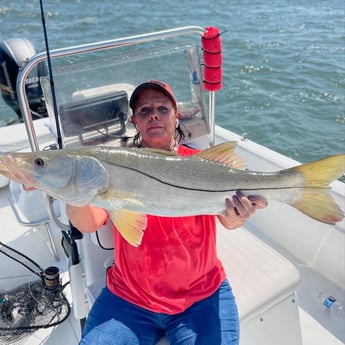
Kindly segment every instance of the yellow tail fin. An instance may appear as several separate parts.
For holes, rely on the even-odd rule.
[[[305,181],[305,187],[302,198],[295,202],[294,206],[302,212],[315,219],[324,223],[333,224],[341,221],[344,217],[344,212],[334,200],[330,194],[330,189],[329,184],[340,177],[345,173],[345,154],[332,156],[313,162],[304,164],[292,169],[304,175]]]

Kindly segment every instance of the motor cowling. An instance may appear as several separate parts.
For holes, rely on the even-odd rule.
[[[17,114],[21,121],[23,117],[18,102],[16,84],[19,71],[30,58],[36,54],[35,48],[29,40],[21,38],[11,38],[0,42],[0,90],[5,103],[11,107]],[[40,77],[47,76],[48,74],[45,63],[40,63],[32,69],[27,78],[25,84],[26,92],[32,115],[32,118],[35,119],[47,116],[47,112],[40,83]]]

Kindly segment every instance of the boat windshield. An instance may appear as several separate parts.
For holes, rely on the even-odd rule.
[[[186,135],[186,142],[196,140],[209,135],[209,125],[202,82],[199,53],[200,48],[193,42],[185,42],[181,44],[165,44],[160,41],[159,47],[153,47],[151,42],[146,48],[133,46],[125,46],[109,51],[95,51],[79,56],[65,57],[63,62],[59,61],[53,68],[54,84],[59,122],[62,132],[63,146],[72,145],[116,144],[133,136],[135,132],[129,120],[131,111],[128,105],[128,101],[135,86],[149,79],[157,79],[169,83],[173,89],[176,97],[181,118],[181,125]],[[41,84],[53,130],[56,134],[55,116],[52,98],[50,79],[45,77],[41,79]]]

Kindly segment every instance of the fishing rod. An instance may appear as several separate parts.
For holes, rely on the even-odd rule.
[[[58,113],[56,97],[54,81],[51,61],[50,52],[47,33],[45,21],[45,18],[43,6],[43,2],[44,1],[40,0],[40,4],[41,16],[43,31],[47,57],[48,69],[50,77],[49,79],[51,88],[52,98],[53,103],[54,115],[56,129],[57,141],[59,150],[60,149],[62,149],[62,139],[60,126],[58,118]]]
[[[71,224],[70,220],[67,226],[62,225],[62,233],[63,237],[62,242],[62,246],[66,254],[70,261],[70,272],[71,280],[75,279],[75,281],[81,278],[81,265],[78,247],[75,241],[82,238],[81,232]],[[50,82],[52,97],[56,129],[57,141],[59,150],[63,148],[60,124],[58,118],[58,114],[57,105],[54,82],[48,39],[45,21],[45,17],[43,7],[43,1],[41,0],[40,1],[41,16],[47,56],[48,69],[50,76]],[[77,308],[77,304],[75,304],[75,315],[80,321],[81,330],[84,327],[86,319],[85,315],[86,313],[86,305],[84,304]],[[55,223],[57,220],[52,210],[51,205],[48,201],[48,209]],[[73,290],[75,290],[72,284],[72,296],[74,296]],[[59,222],[58,226],[62,223]]]

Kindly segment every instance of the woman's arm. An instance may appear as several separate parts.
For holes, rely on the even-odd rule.
[[[68,218],[71,222],[79,231],[87,233],[93,232],[97,231],[100,227],[104,225],[107,220],[108,216],[107,212],[103,209],[95,206],[89,205],[78,207],[67,204],[66,207],[66,213]],[[23,184],[23,189],[26,191],[33,191],[37,189],[34,187],[29,187]]]
[[[79,231],[87,233],[93,232],[97,231],[100,227],[104,225],[107,220],[108,216],[107,212],[103,209],[95,206],[89,205],[78,207],[67,204],[66,208],[66,212],[67,216],[71,222]]]

